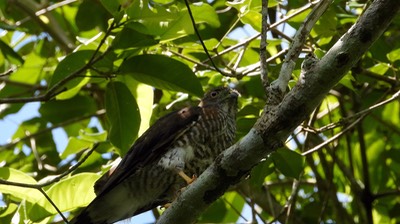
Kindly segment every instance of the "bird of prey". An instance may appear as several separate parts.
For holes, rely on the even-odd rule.
[[[191,106],[169,113],[154,123],[133,145],[114,171],[103,176],[95,184],[96,198],[71,221],[72,224],[107,224],[128,218],[156,207],[172,202],[182,188],[192,181],[196,175],[200,175],[214,160],[221,152],[233,144],[235,138],[236,126],[235,121],[236,117],[238,92],[226,87],[216,87],[205,94],[198,106]]]

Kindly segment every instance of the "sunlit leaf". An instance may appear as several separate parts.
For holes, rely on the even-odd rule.
[[[94,182],[99,178],[99,174],[89,173],[81,173],[68,178],[63,180],[53,185],[50,189],[46,191],[47,194],[57,206],[61,211],[69,211],[76,208],[88,205],[93,199],[95,195],[93,188]],[[29,218],[34,221],[39,221],[48,216],[57,214],[56,210],[43,195],[31,208],[29,211]]]
[[[392,51],[387,54],[387,59],[388,57],[389,61],[393,63],[394,62],[398,60],[400,60],[400,48],[396,49]]]
[[[22,187],[14,186],[10,185],[0,184],[0,192],[6,194],[10,194],[14,198],[20,200],[18,201],[25,200],[26,200],[33,203],[34,202],[38,200],[42,195],[37,189],[30,188],[26,187]],[[0,179],[7,181],[19,183],[24,184],[38,184],[35,179],[28,175],[18,170],[6,167],[0,167]]]
[[[389,68],[390,68],[388,64],[384,63],[378,63],[376,64],[372,67],[368,69],[369,71],[382,75],[386,73]]]
[[[29,55],[25,56],[25,63],[14,72],[10,75],[10,80],[17,82],[28,84],[37,84],[40,77],[43,71],[43,67],[45,62],[45,59],[40,57],[34,53],[30,53]]]
[[[154,92],[153,87],[150,86],[139,82],[134,79],[130,76],[120,76],[119,78],[118,76],[118,81],[125,83],[125,84],[129,89],[136,100],[140,113],[141,120],[140,125],[140,127],[138,135],[139,136],[145,132],[149,127],[150,121],[152,115],[153,107]]]
[[[208,4],[204,3],[199,4],[195,3],[197,4],[193,4],[190,6],[196,23],[205,22],[213,27],[218,27],[221,25],[217,14],[214,8]]]
[[[63,159],[67,158],[68,155],[73,154],[92,147],[93,143],[85,140],[79,139],[74,137],[70,137],[68,142],[67,146],[61,155],[62,160]]]
[[[245,204],[245,200],[243,198],[239,193],[235,192],[227,192],[223,197],[226,207],[228,210],[228,211],[221,223],[233,223],[237,222],[238,219],[240,214],[239,212],[242,211],[243,208]]]

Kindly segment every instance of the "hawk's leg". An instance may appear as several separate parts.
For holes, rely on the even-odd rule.
[[[178,175],[182,177],[186,182],[188,185],[194,182],[197,178],[196,174],[195,176],[194,174],[192,177],[191,179],[186,173],[185,174],[182,170],[178,169],[177,170]],[[167,203],[161,206],[166,209],[170,207],[171,205],[171,203]],[[187,188],[185,187],[184,187],[179,191],[181,192]],[[175,197],[174,200],[176,199]]]
[[[178,170],[178,175],[182,177],[186,182],[188,185],[194,182],[197,178],[196,174],[195,176],[194,174],[191,178],[181,170]]]

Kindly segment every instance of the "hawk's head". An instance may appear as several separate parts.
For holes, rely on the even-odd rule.
[[[207,92],[202,99],[199,105],[201,107],[210,107],[208,106],[214,107],[216,106],[220,108],[224,111],[228,113],[233,113],[233,114],[237,112],[237,99],[239,95],[239,94],[236,90],[226,87],[217,87]]]

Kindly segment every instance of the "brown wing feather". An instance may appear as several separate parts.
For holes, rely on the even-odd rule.
[[[201,107],[195,106],[184,108],[178,111],[171,112],[158,120],[139,138],[137,140],[117,167],[111,174],[106,173],[96,182],[94,187],[97,195],[104,194],[111,190],[115,186],[119,184],[129,176],[133,174],[140,168],[160,158],[167,150],[176,138],[182,134],[191,126],[193,122],[197,121],[202,111]]]

